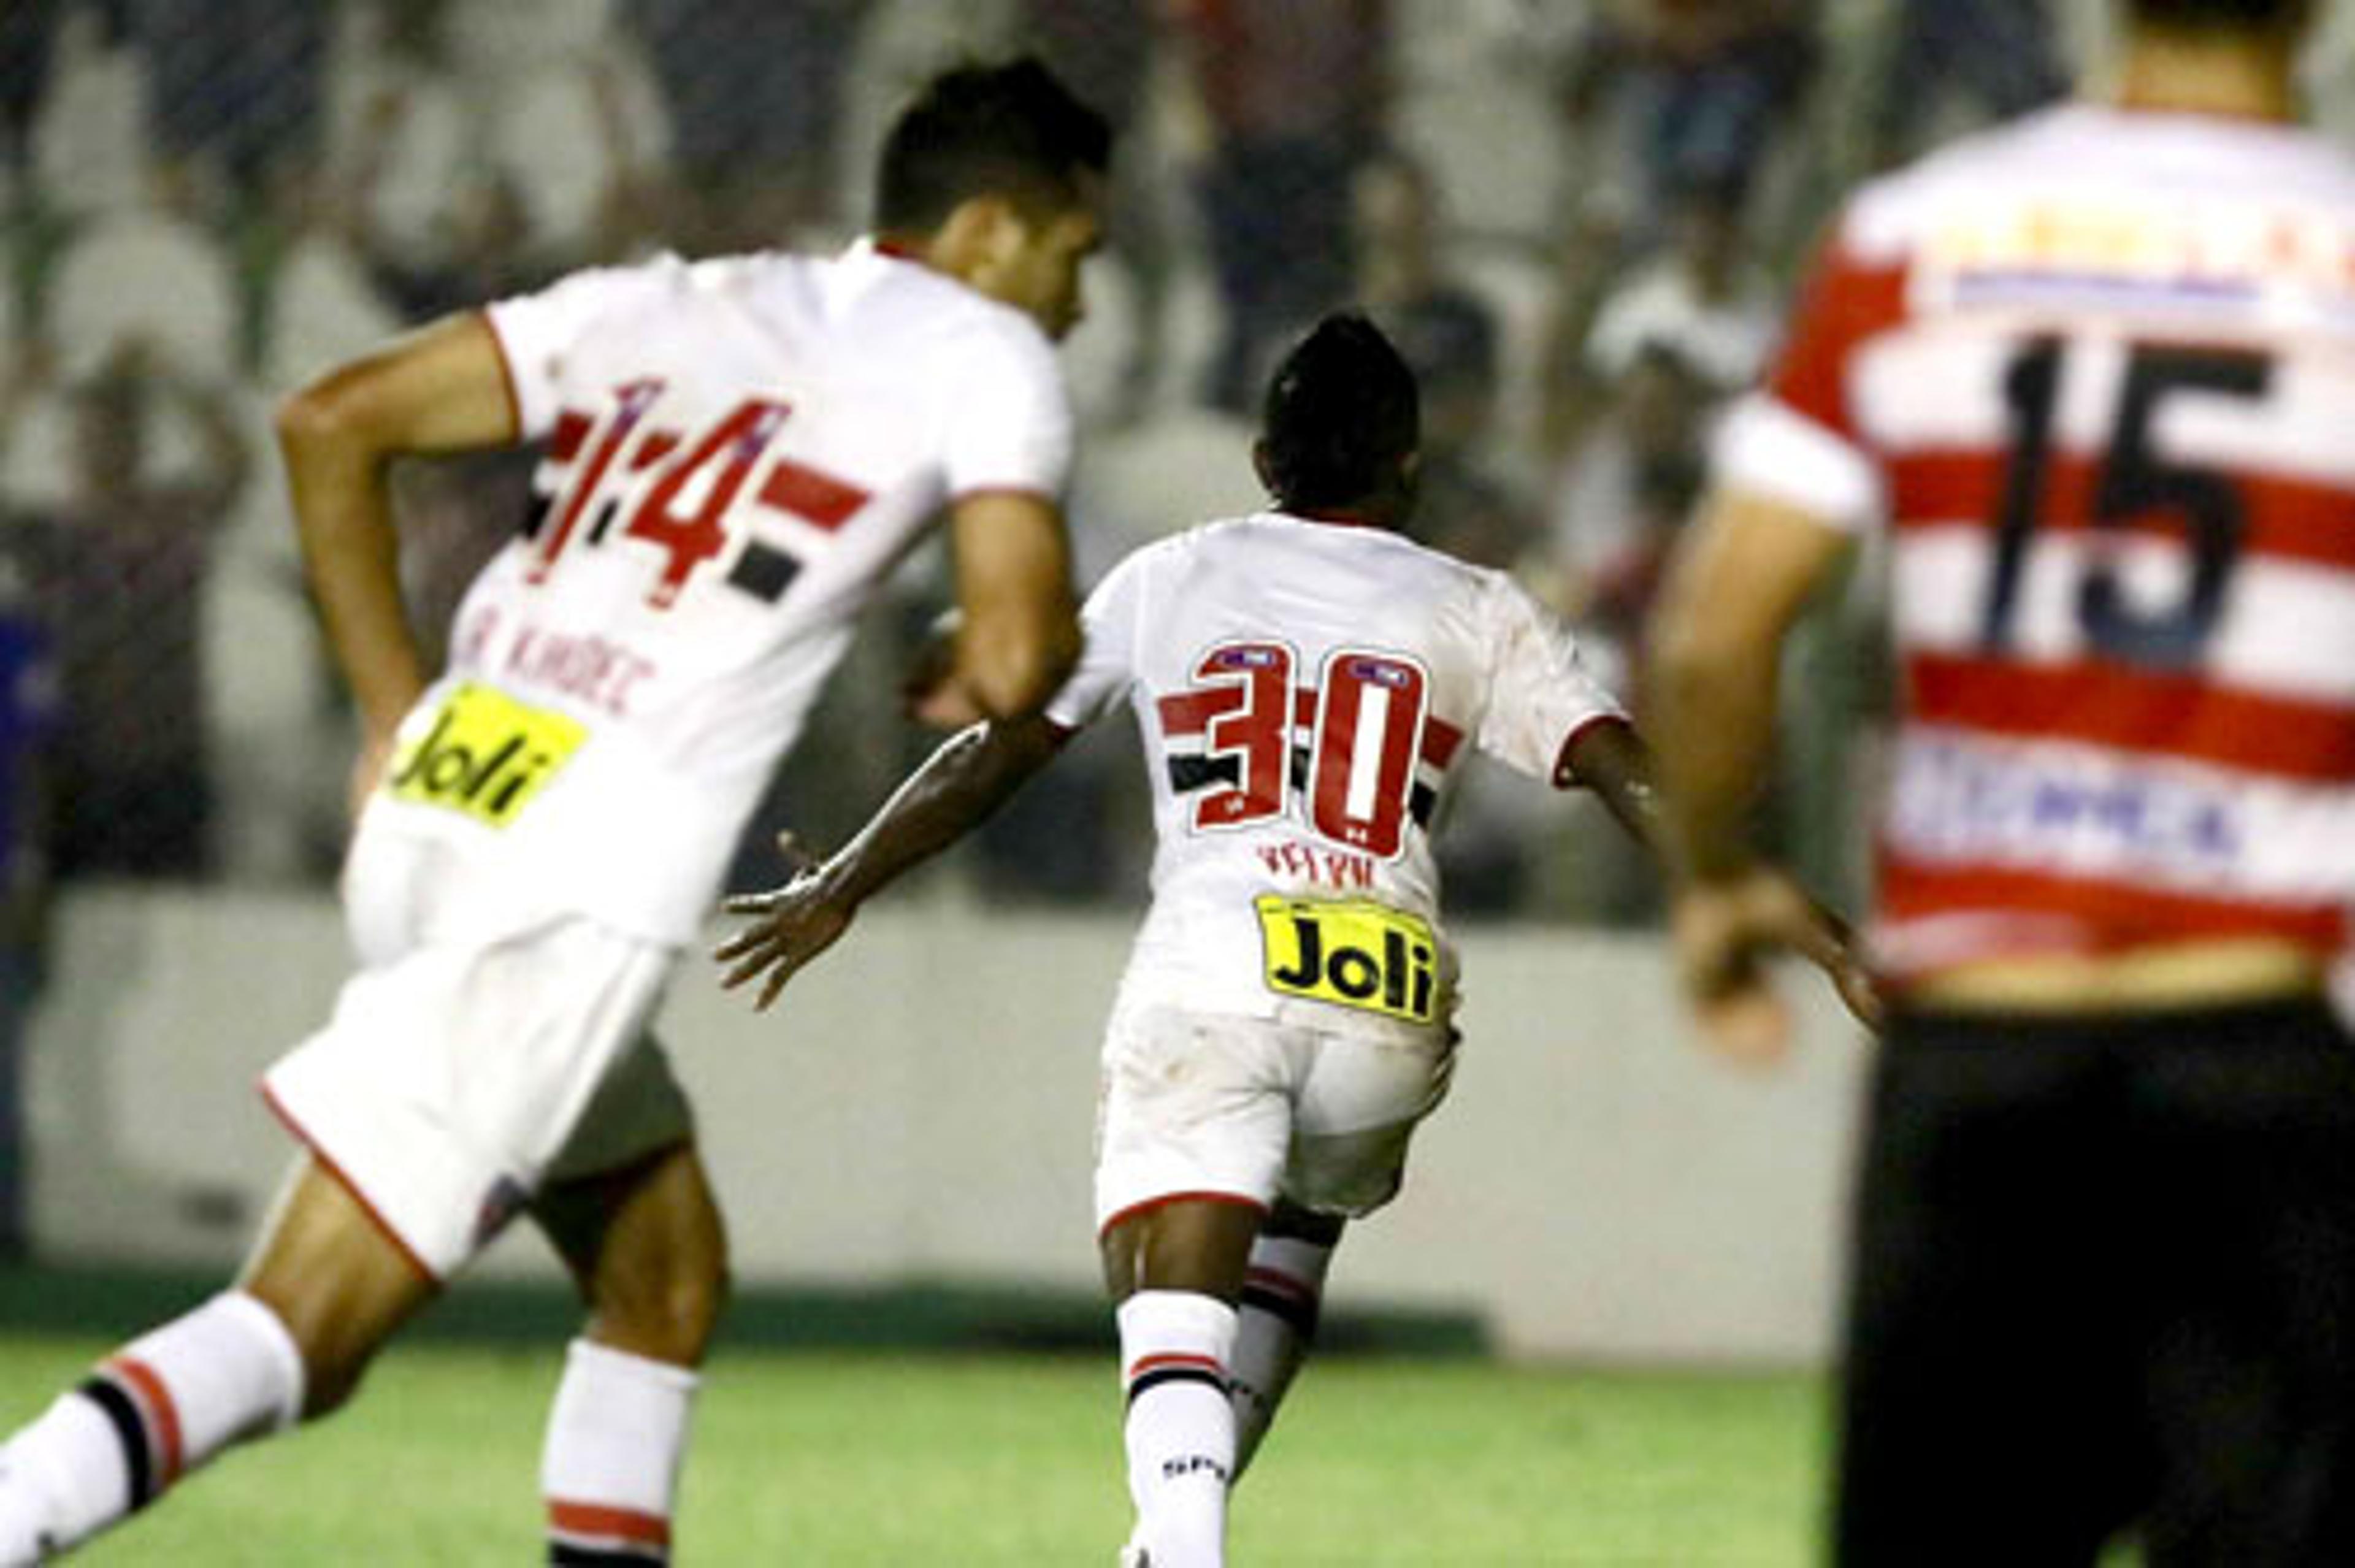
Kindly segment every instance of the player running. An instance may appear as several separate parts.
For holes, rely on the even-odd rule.
[[[978,726],[945,744],[842,851],[774,891],[730,902],[756,920],[718,951],[732,987],[765,976],[759,1006],[839,935],[865,898],[976,824],[1079,729],[1128,702],[1136,713],[1157,805],[1154,898],[1106,1033],[1094,1200],[1105,1276],[1117,1313],[1128,1402],[1125,1434],[1136,1525],[1127,1562],[1175,1568],[1221,1563],[1227,1492],[1263,1435],[1314,1333],[1327,1267],[1347,1219],[1377,1210],[1398,1191],[1410,1135],[1444,1094],[1454,1062],[1455,959],[1442,928],[1431,831],[1471,752],[1559,786],[1590,788],[1632,833],[1648,831],[1647,762],[1619,705],[1586,675],[1572,635],[1508,578],[1423,549],[1396,533],[1412,504],[1419,420],[1413,378],[1386,339],[1360,315],[1327,318],[1277,370],[1254,458],[1277,509],[1194,528],[1131,554],[1089,598],[1082,667],[1041,716]],[[1838,938],[1825,925],[1817,951],[1834,960]]]
[[[1878,958],[1897,998],[1870,1107],[1853,1263],[1836,1556],[1849,1565],[2091,1564],[2111,1535],[2135,1529],[2154,1564],[2355,1563],[2355,1053],[2326,999],[2355,872],[2355,158],[2297,125],[2293,67],[2314,9],[2300,0],[2126,0],[2122,62],[2103,93],[1970,140],[1857,193],[1835,230],[1767,389],[1735,416],[1719,452],[1717,493],[1678,568],[1656,637],[1658,738],[1684,878],[1674,915],[1694,1002],[1739,1045],[1774,1044],[1778,1029],[1753,960],[1793,932],[1787,900],[1744,853],[1738,822],[1766,759],[1781,638],[1860,532],[1883,533],[1902,700],[1880,830]]]
[[[224,1446],[327,1413],[349,1396],[374,1352],[518,1212],[529,1212],[571,1268],[589,1312],[556,1396],[542,1466],[551,1563],[664,1563],[696,1378],[725,1285],[723,1239],[684,1098],[648,1026],[676,958],[709,908],[735,840],[883,574],[946,515],[964,628],[922,709],[947,723],[1026,715],[1051,695],[1079,651],[1060,507],[1071,422],[1050,343],[1078,317],[1080,262],[1095,245],[1108,129],[1035,62],[944,74],[894,124],[879,166],[876,237],[832,258],[773,254],[593,272],[431,327],[328,375],[286,404],[279,424],[310,581],[366,727],[346,895],[358,964],[327,1027],[268,1071],[262,1093],[308,1150],[236,1287],[126,1347],[0,1450],[0,1565],[36,1563],[145,1506]],[[472,586],[457,617],[449,670],[429,677],[401,609],[383,476],[389,458],[545,441],[532,516]]]

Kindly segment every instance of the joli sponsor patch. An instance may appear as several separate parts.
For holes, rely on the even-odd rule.
[[[1366,900],[1327,901],[1265,894],[1253,901],[1263,933],[1265,983],[1272,991],[1368,1010],[1415,1023],[1431,1023],[1436,1016],[1438,983],[1437,944],[1429,924],[1419,917]]]
[[[586,727],[565,715],[519,703],[496,688],[470,682],[455,688],[436,710],[425,734],[401,747],[383,785],[395,799],[455,810],[492,827],[506,827],[553,779],[587,735]]]

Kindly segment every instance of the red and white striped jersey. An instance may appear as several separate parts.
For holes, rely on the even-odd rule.
[[[1891,630],[1904,685],[1891,787],[1880,824],[1880,947],[1894,976],[2021,953],[2110,952],[2179,940],[2272,935],[2335,953],[2355,877],[2355,161],[2314,136],[2275,123],[2081,106],[2057,109],[1971,140],[1860,191],[1820,259],[1768,387],[1727,421],[1718,453],[1721,479],[1853,526],[1886,523]]]
[[[1151,908],[1122,988],[1122,1003],[1258,1017],[1307,1016],[1321,1029],[1368,1033],[1433,1025],[1454,968],[1438,925],[1440,882],[1429,839],[1470,746],[1531,777],[1550,779],[1565,745],[1589,723],[1624,718],[1620,706],[1587,675],[1570,631],[1506,575],[1465,564],[1385,530],[1267,514],[1206,524],[1140,549],[1114,568],[1086,603],[1083,661],[1047,712],[1072,730],[1131,701],[1155,791],[1157,839]],[[1337,987],[1285,977],[1336,967]]]
[[[1071,415],[1050,343],[1028,318],[942,275],[862,244],[834,259],[771,254],[587,272],[490,308],[525,439],[547,438],[529,526],[482,571],[460,606],[450,668],[411,714],[368,828],[450,841],[518,908],[580,910],[658,941],[686,941],[703,920],[740,830],[852,634],[852,622],[879,582],[957,495],[997,488],[1059,494],[1071,456]]]

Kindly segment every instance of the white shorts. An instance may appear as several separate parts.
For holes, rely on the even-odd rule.
[[[427,1274],[444,1280],[462,1267],[545,1185],[620,1168],[689,1139],[693,1126],[685,1097],[648,1026],[676,957],[674,950],[569,915],[506,934],[431,941],[375,961],[346,981],[329,1025],[272,1065],[261,1087],[271,1107]]]
[[[1355,1217],[1380,1208],[1398,1192],[1412,1128],[1444,1099],[1454,1066],[1454,1044],[1444,1028],[1409,1039],[1375,1039],[1261,1019],[1146,1007],[1114,1015],[1102,1055],[1094,1207],[1100,1233],[1133,1212],[1181,1196],[1225,1199],[1270,1207],[1278,1196],[1311,1211]]]

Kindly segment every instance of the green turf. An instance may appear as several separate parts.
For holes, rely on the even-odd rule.
[[[1231,1556],[1242,1565],[1393,1564],[1799,1565],[1810,1561],[1820,1454],[1820,1385],[1805,1376],[1646,1376],[1511,1370],[1476,1360],[1335,1359],[1311,1368],[1235,1505]],[[735,1348],[719,1363],[704,1395],[680,1532],[682,1564],[932,1564],[1110,1567],[1127,1520],[1110,1359],[1071,1355],[816,1352]],[[75,1562],[97,1568],[308,1568],[312,1563],[506,1568],[537,1561],[535,1481],[538,1429],[557,1366],[554,1351],[423,1341],[396,1348],[353,1411],[317,1430],[232,1457]],[[0,1342],[0,1430],[21,1423],[107,1346],[99,1340],[17,1335]]]

